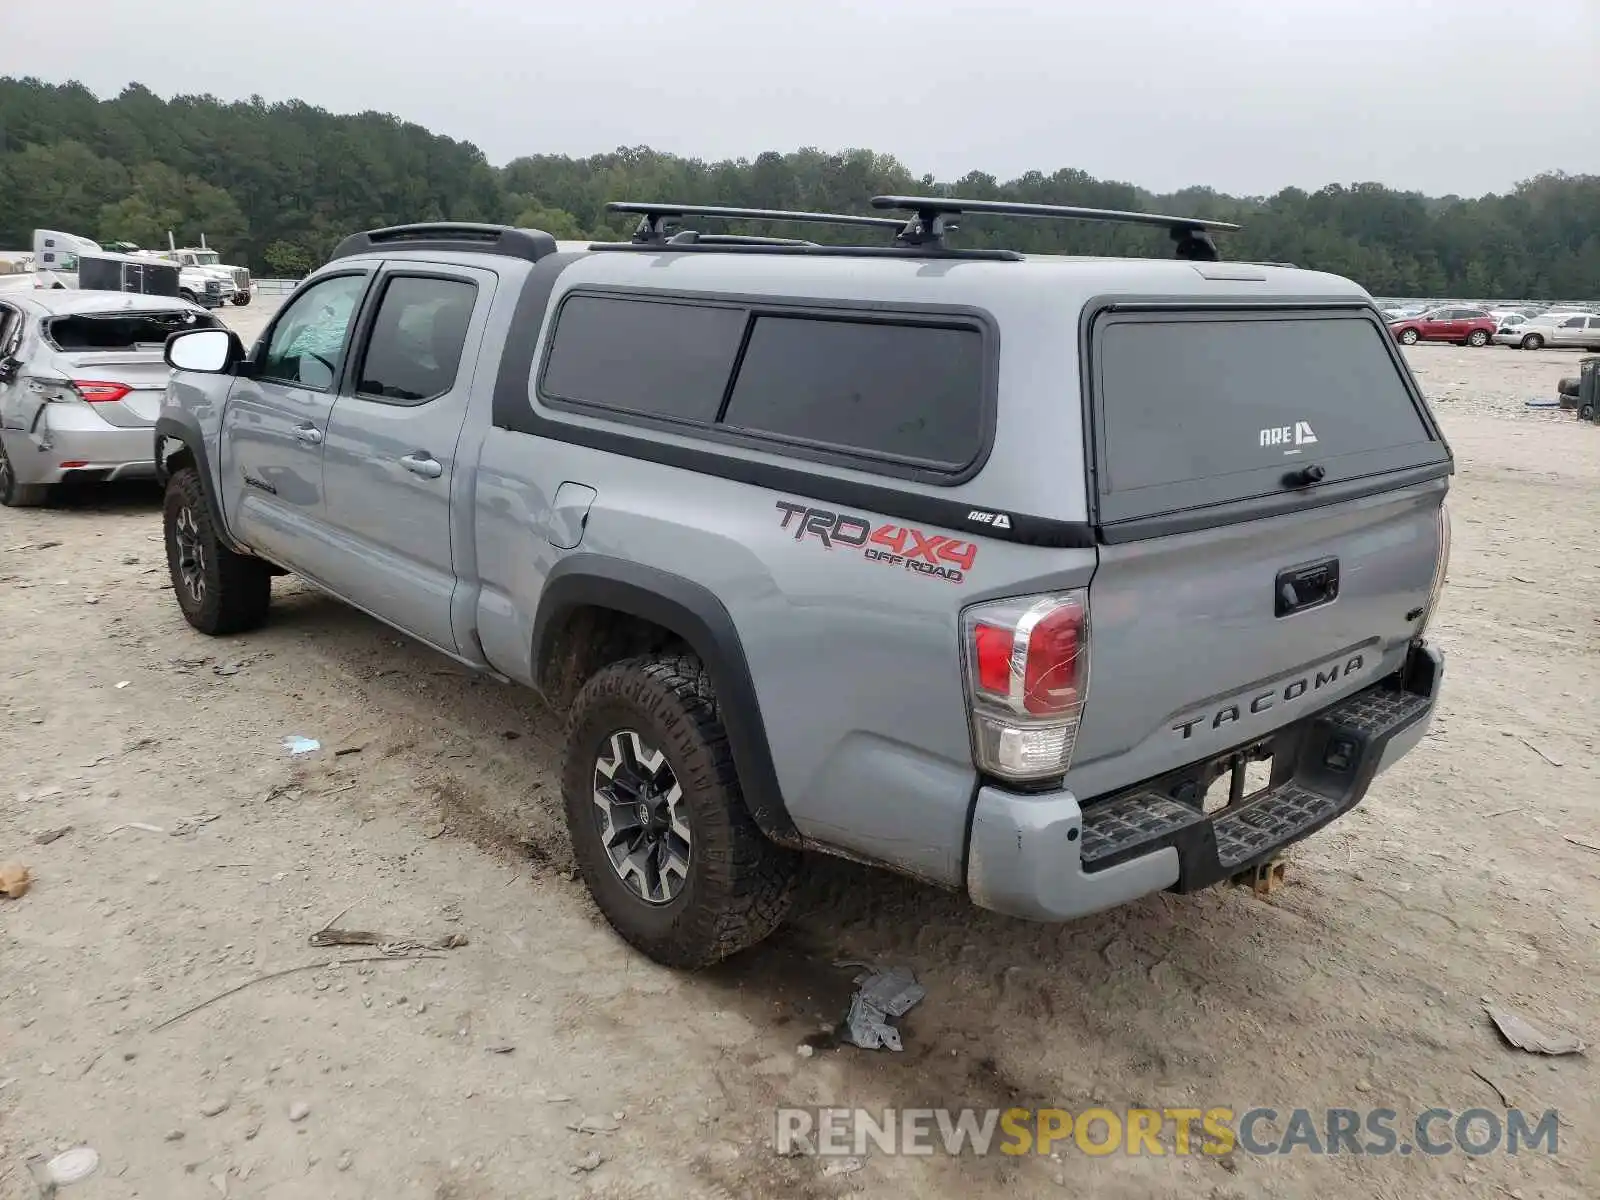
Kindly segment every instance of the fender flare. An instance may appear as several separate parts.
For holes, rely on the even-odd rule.
[[[710,672],[747,809],[759,828],[773,842],[797,848],[803,843],[782,797],[752,677],[740,639],[729,612],[709,589],[684,577],[627,560],[581,552],[566,556],[554,566],[542,591],[533,627],[532,663],[535,677],[563,616],[582,606],[609,608],[660,625],[683,640]]]
[[[159,415],[154,426],[154,462],[158,480],[164,488],[169,478],[167,463],[173,452],[169,447],[169,443],[177,442],[191,454],[210,513],[213,526],[230,550],[248,555],[249,549],[236,541],[228,530],[210,466],[208,450],[198,420],[188,412],[167,409]]]

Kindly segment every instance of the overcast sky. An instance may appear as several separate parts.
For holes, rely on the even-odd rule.
[[[124,0],[0,0],[0,74],[81,80],[104,97],[136,79],[159,93],[303,99],[336,111],[385,110],[480,147],[496,165],[529,152],[589,154],[638,143],[699,158],[751,157],[766,149],[870,147],[946,180],[975,168],[1003,177],[1066,166],[1164,191],[1195,183],[1248,194],[1366,179],[1434,194],[1499,192],[1545,169],[1600,174],[1600,0],[854,0],[611,0],[210,0],[189,6]]]

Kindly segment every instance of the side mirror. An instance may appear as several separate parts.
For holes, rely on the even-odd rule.
[[[210,328],[175,332],[167,338],[164,354],[165,362],[174,369],[212,373],[229,373],[243,357],[243,347],[236,334],[226,329]]]

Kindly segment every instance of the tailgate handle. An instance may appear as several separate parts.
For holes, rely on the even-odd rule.
[[[1339,582],[1339,563],[1337,558],[1331,558],[1312,564],[1286,569],[1278,573],[1275,583],[1275,616],[1281,617],[1332,602],[1337,597]]]

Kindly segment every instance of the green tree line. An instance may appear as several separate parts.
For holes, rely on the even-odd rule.
[[[860,212],[874,193],[915,192],[1171,212],[1236,221],[1244,228],[1219,239],[1225,258],[1289,262],[1352,277],[1378,295],[1580,299],[1600,296],[1600,176],[1545,173],[1500,196],[1432,198],[1371,183],[1333,184],[1314,192],[1289,187],[1270,197],[1234,197],[1201,186],[1163,195],[1068,168],[1004,181],[978,171],[950,181],[915,175],[895,158],[868,150],[768,152],[754,158],[706,162],[635,146],[585,158],[533,154],[496,169],[477,148],[383,113],[337,114],[300,102],[223,102],[208,96],[161,98],[137,83],[105,101],[80,84],[0,77],[0,249],[27,249],[35,226],[152,246],[164,244],[169,229],[185,244],[199,237],[259,272],[297,275],[322,261],[341,237],[356,229],[440,218],[515,223],[573,239],[625,236],[630,224],[603,208],[608,200],[627,199]],[[969,218],[956,236],[962,244],[1073,254],[1166,254],[1160,233],[1108,224]],[[805,237],[844,240],[860,232],[807,226]]]

